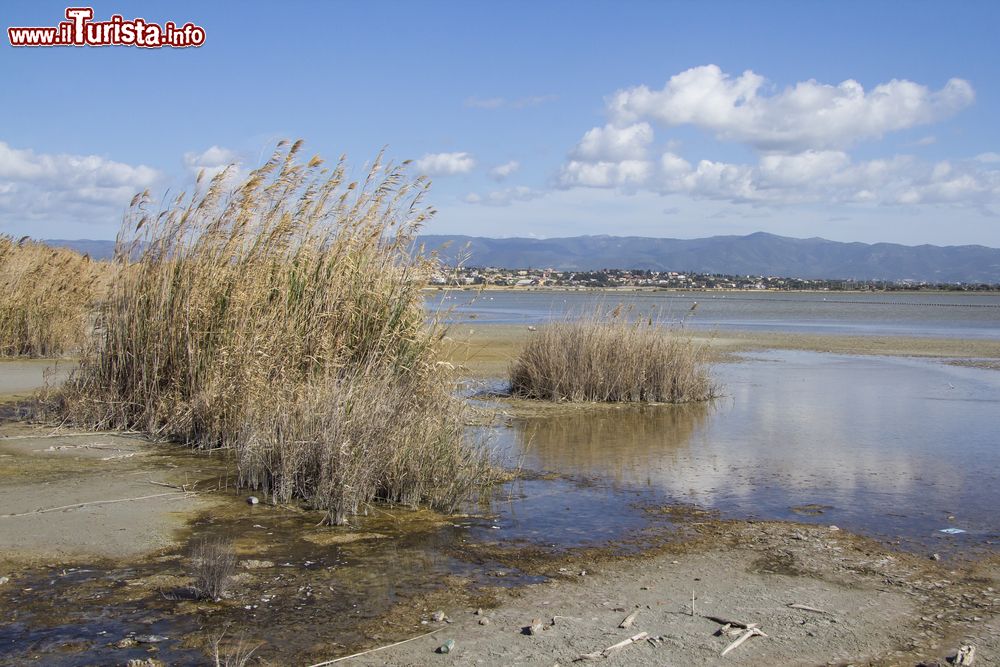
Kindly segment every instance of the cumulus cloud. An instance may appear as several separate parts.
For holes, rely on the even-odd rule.
[[[0,223],[22,223],[26,221],[85,221],[117,223],[122,211],[136,193],[154,185],[160,178],[159,171],[144,165],[131,165],[95,155],[53,154],[37,153],[29,149],[18,149],[0,141]]]
[[[467,152],[426,154],[415,162],[416,170],[429,175],[453,175],[467,173],[474,168],[476,163],[473,157]]]
[[[640,186],[648,180],[653,170],[653,163],[643,160],[601,161],[592,161],[570,160],[563,167],[557,177],[556,182],[561,187],[583,186],[588,187],[613,187]]]
[[[520,169],[520,162],[513,160],[499,165],[492,168],[489,173],[493,180],[502,181]]]
[[[205,178],[211,179],[231,165],[238,165],[239,157],[233,150],[214,145],[202,152],[188,152],[184,154],[183,159],[186,168],[195,175],[204,171]]]
[[[990,152],[965,160],[928,163],[905,155],[855,162],[847,151],[859,141],[877,139],[886,133],[940,121],[972,103],[975,94],[968,82],[953,78],[937,91],[910,81],[895,79],[866,90],[853,79],[834,85],[809,80],[775,91],[763,77],[749,70],[733,77],[714,65],[693,68],[673,76],[661,90],[638,86],[619,91],[607,99],[608,124],[590,129],[570,151],[554,182],[560,187],[618,188],[684,195],[699,199],[768,205],[807,203],[859,203],[907,205],[930,203],[966,203],[987,205],[1000,199],[1000,155]],[[669,147],[655,161],[649,155],[656,139],[653,125],[672,127],[686,125],[708,130],[720,141],[738,142],[756,150],[756,161],[737,163],[705,159],[690,161],[679,153],[679,143],[669,138],[660,145]],[[916,145],[933,144],[934,136],[925,136]]]
[[[797,152],[810,149],[845,148],[861,140],[878,138],[887,133],[939,121],[970,105],[976,97],[972,86],[962,79],[952,78],[938,91],[907,80],[894,79],[866,91],[859,82],[849,79],[835,85],[810,80],[797,83],[773,94],[767,94],[767,82],[764,77],[749,70],[734,78],[715,65],[707,65],[689,69],[671,77],[661,90],[642,85],[617,91],[607,102],[609,116],[616,125],[631,124],[647,119],[669,126],[690,124],[714,133],[720,140],[746,143],[761,150]]]
[[[945,161],[931,164],[906,156],[855,162],[845,153],[838,151],[810,151],[794,155],[763,155],[756,165],[701,160],[694,166],[671,152],[662,156],[657,173],[651,181],[650,187],[662,193],[682,193],[696,198],[755,204],[782,205],[800,203],[869,203],[885,205],[907,205],[939,203],[987,204],[1000,198],[1000,170],[988,168],[975,160],[955,162]]]
[[[515,186],[512,187],[494,191],[482,195],[475,193],[468,194],[463,199],[466,203],[483,205],[488,206],[507,206],[516,201],[528,201],[543,195],[543,192],[524,186]]]
[[[620,127],[611,124],[593,128],[586,133],[571,154],[574,159],[586,161],[603,161],[618,162],[628,160],[645,160],[648,145],[653,141],[653,130],[648,123],[643,122]]]

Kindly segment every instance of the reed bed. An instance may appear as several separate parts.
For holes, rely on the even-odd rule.
[[[435,363],[443,329],[426,321],[420,289],[437,268],[433,258],[411,253],[414,233],[433,211],[421,204],[427,185],[423,179],[407,180],[404,166],[385,165],[379,156],[361,182],[350,182],[344,159],[328,170],[318,157],[302,160],[299,143],[282,143],[267,163],[236,184],[232,171],[223,173],[158,212],[150,212],[148,194],[135,198],[116,245],[116,273],[79,371],[49,405],[61,418],[96,429],[133,429],[207,449],[224,448],[234,450],[240,483],[284,503],[298,497],[327,512],[330,523],[341,524],[376,500],[451,509],[495,475],[489,455],[481,444],[464,442],[465,405],[452,395],[447,368]]]
[[[0,357],[45,357],[58,356],[78,350],[85,340],[90,321],[90,314],[106,282],[107,274],[111,267],[108,263],[91,261],[89,257],[67,249],[53,248],[25,237],[16,242],[11,236],[0,235],[0,346]]]
[[[611,312],[599,307],[591,316],[550,323],[539,327],[509,368],[511,392],[516,396],[549,401],[683,403],[708,400],[717,395],[717,389],[708,373],[707,352],[704,346],[696,343],[679,328],[665,326],[652,317],[630,319],[619,306]]]

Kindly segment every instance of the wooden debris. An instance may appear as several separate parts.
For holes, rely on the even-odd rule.
[[[976,650],[975,646],[969,645],[965,645],[960,647],[956,655],[952,660],[952,664],[966,666],[972,665],[975,659]]]
[[[641,632],[627,639],[621,641],[600,651],[596,651],[581,655],[574,659],[574,662],[600,659],[609,657],[614,652],[638,642],[642,641],[648,637],[648,632]]]
[[[357,657],[390,648],[432,635],[444,629],[445,628],[439,628],[429,632],[397,642],[357,653],[310,665],[310,667],[323,667]]]
[[[722,651],[721,656],[724,656],[741,645],[751,637],[758,636],[766,637],[768,636],[757,628],[755,627],[746,629],[742,635],[730,644]]]
[[[621,622],[618,627],[622,629],[627,629],[631,627],[639,613],[640,609],[636,609],[636,610],[626,616]]]
[[[759,624],[753,623],[747,623],[723,617],[708,615],[702,615],[702,617],[715,622],[721,625],[729,625],[740,628],[748,629],[752,627],[759,627]]]
[[[802,604],[795,603],[791,603],[787,605],[790,608],[805,611],[821,614],[831,614],[828,611],[821,609]]]

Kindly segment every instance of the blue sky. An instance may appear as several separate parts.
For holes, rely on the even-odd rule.
[[[492,236],[563,236],[601,234],[689,237],[766,231],[790,236],[873,242],[1000,245],[1000,39],[1000,3],[990,2],[426,2],[140,3],[94,2],[96,21],[117,13],[154,22],[193,22],[207,29],[206,45],[196,49],[78,48],[11,48],[4,34],[0,57],[5,103],[0,106],[0,233],[69,238],[112,238],[131,194],[148,186],[157,193],[185,187],[199,168],[212,170],[229,161],[252,167],[282,138],[303,138],[309,151],[334,159],[344,152],[359,170],[384,145],[394,160],[410,159],[434,180],[430,202],[440,211],[425,231]],[[57,25],[67,5],[42,2],[4,3],[3,26]]]

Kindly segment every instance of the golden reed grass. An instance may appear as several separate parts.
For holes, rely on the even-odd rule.
[[[631,402],[681,403],[708,400],[718,393],[708,373],[706,349],[679,330],[664,326],[652,317],[630,319],[620,306],[609,312],[600,307],[589,317],[554,322],[539,326],[508,370],[512,394],[522,397],[553,401]]]
[[[55,248],[24,238],[17,242],[9,236],[0,235],[0,357],[39,357],[58,356],[75,351],[82,345],[89,326],[90,314],[105,283],[110,264],[92,261],[88,257],[67,249]]]
[[[435,363],[443,330],[425,317],[420,289],[437,268],[433,258],[411,253],[415,232],[433,211],[421,205],[427,182],[407,179],[404,165],[392,166],[377,159],[363,180],[351,183],[344,160],[327,169],[319,158],[299,159],[300,143],[281,143],[271,159],[240,181],[231,169],[198,186],[193,195],[182,194],[160,212],[149,211],[147,193],[134,199],[116,246],[117,270],[99,314],[94,338],[84,351],[80,369],[50,403],[60,417],[95,429],[134,429],[200,447],[234,449],[241,483],[283,502],[298,497],[327,512],[329,522],[341,524],[376,500],[451,509],[495,474],[485,447],[464,441],[465,405],[455,397],[445,367]]]

